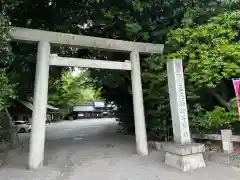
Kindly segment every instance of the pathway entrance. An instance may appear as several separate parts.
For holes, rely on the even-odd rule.
[[[6,180],[76,180],[80,179],[87,180],[97,180],[101,179],[108,180],[158,180],[162,179],[167,180],[203,180],[236,180],[240,178],[240,173],[232,168],[228,166],[213,163],[209,163],[206,168],[199,169],[189,173],[183,172],[165,165],[163,161],[164,159],[164,152],[151,151],[149,156],[136,156],[134,137],[117,133],[118,126],[114,119],[95,119],[93,120],[66,121],[58,123],[54,123],[46,126],[46,143],[44,167],[37,171],[33,170],[26,171],[24,164],[27,165],[28,149],[29,134],[21,134],[21,141],[26,145],[24,147],[10,152],[5,165],[0,170],[0,178]]]
[[[127,70],[131,71],[133,103],[136,144],[136,150],[139,155],[148,155],[145,119],[144,111],[140,64],[140,53],[151,54],[149,53],[162,54],[163,52],[164,45],[160,44],[155,44],[134,42],[101,38],[70,34],[22,28],[15,27],[11,34],[12,40],[19,41],[24,41],[30,43],[38,43],[36,70],[34,93],[34,103],[32,118],[32,129],[31,134],[28,166],[32,169],[37,169],[43,165],[44,155],[45,133],[46,110],[48,89],[49,69],[50,66],[66,66],[83,67],[107,69]],[[109,51],[117,51],[129,53],[130,59],[125,62],[116,62],[112,60],[96,60],[77,58],[72,58],[60,57],[51,54],[51,45],[70,46],[74,46],[80,48],[88,48]]]
[[[45,131],[46,111],[48,88],[49,66],[66,66],[81,67],[124,70],[131,71],[133,105],[135,130],[136,150],[139,155],[148,155],[148,150],[144,109],[141,77],[140,58],[140,53],[149,54],[163,54],[163,44],[155,44],[134,42],[101,38],[78,35],[54,32],[21,28],[14,28],[15,31],[11,33],[12,39],[19,41],[19,40],[34,43],[38,42],[34,98],[34,105],[32,119],[32,127],[30,143],[28,166],[31,169],[36,169],[42,167],[44,159]],[[192,143],[189,129],[187,103],[186,100],[182,60],[176,59],[167,62],[168,88],[170,99],[170,103],[172,119],[174,139],[175,144],[169,144],[164,147],[166,152],[165,163],[169,165],[185,171],[200,168],[206,166],[202,154],[205,149],[203,144]],[[128,53],[130,58],[124,62],[119,62],[108,60],[96,60],[77,58],[61,57],[51,54],[51,45],[72,46],[82,47],[110,51],[118,51]]]

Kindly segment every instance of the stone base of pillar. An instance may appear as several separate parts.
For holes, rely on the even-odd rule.
[[[166,151],[165,160],[165,164],[179,169],[183,171],[186,171],[204,167],[206,166],[203,156],[203,152],[205,151],[205,147],[204,144],[193,143],[191,144],[182,145],[172,144],[168,144],[163,146],[165,153]]]

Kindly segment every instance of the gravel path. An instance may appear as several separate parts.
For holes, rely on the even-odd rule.
[[[84,120],[68,122],[63,122],[47,125],[46,132],[47,139],[45,153],[45,166],[41,169],[33,171],[25,168],[27,164],[29,134],[21,134],[21,141],[24,145],[23,148],[11,151],[4,166],[0,170],[0,180],[161,180],[222,180],[236,180],[240,178],[240,169],[225,165],[209,162],[207,167],[190,172],[182,172],[168,166],[163,163],[164,153],[160,152],[152,151],[149,156],[142,157],[135,154],[135,143],[133,137],[121,134],[116,132],[116,122],[112,119],[97,119],[93,120]]]

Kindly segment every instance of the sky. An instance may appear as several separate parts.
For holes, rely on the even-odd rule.
[[[80,73],[84,71],[82,68],[78,68],[76,66],[72,72],[72,75],[75,76],[79,75]]]

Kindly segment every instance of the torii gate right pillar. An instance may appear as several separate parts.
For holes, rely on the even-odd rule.
[[[141,76],[140,63],[139,52],[137,51],[132,51],[130,55],[130,59],[132,64],[132,69],[131,73],[132,85],[133,105],[134,113],[135,131],[136,145],[137,153],[140,155],[148,155],[148,147],[147,142],[146,127],[144,111],[144,106],[142,88]]]

